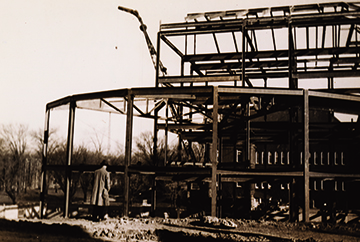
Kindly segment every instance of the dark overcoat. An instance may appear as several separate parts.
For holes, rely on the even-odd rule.
[[[108,192],[109,192],[110,188],[110,175],[105,166],[101,168],[96,170],[94,174],[94,180],[91,201],[90,201],[92,205],[103,206],[108,206],[110,205]]]

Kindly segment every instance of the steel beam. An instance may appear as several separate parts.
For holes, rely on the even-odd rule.
[[[355,102],[360,102],[360,96],[354,95],[339,94],[326,92],[313,91],[309,91],[309,94],[307,94],[311,97],[317,97],[322,98],[339,100]]]
[[[45,119],[44,134],[43,141],[42,160],[41,179],[40,199],[40,211],[39,211],[41,220],[43,217],[44,219],[45,197],[46,192],[47,194],[46,183],[46,173],[48,146],[49,131],[50,113],[50,109],[47,109],[45,113]]]
[[[247,46],[246,43],[247,43],[246,34],[245,34],[247,30],[246,29],[246,22],[244,22],[241,28],[242,30],[242,43],[241,60],[241,73],[242,87],[245,87],[246,69],[245,63],[246,59]]]
[[[354,47],[334,47],[332,48],[323,46],[325,47],[316,49],[315,48],[309,49],[293,49],[292,55],[298,57],[314,56],[315,55],[321,56],[323,55],[325,56],[335,54],[354,54],[359,53],[358,48]],[[224,60],[237,60],[242,58],[242,52],[229,52],[227,53],[223,53],[219,54],[215,53],[206,54],[186,55],[184,57],[184,61],[187,62],[215,61]],[[285,57],[289,57],[289,53],[288,50],[261,50],[263,51],[251,52],[247,52],[245,56],[248,58],[266,58]]]
[[[160,65],[159,67],[160,63],[160,48],[161,36],[160,32],[158,32],[157,37],[157,51],[156,55],[155,72],[156,73],[155,80],[155,87],[157,88],[159,87]]]
[[[304,222],[309,222],[310,212],[310,189],[309,168],[310,147],[309,144],[309,111],[310,113],[309,104],[309,92],[306,88],[304,91],[303,99],[304,97],[303,104],[303,158],[303,164],[304,174],[303,178],[304,200],[303,218]]]
[[[239,94],[264,95],[275,95],[294,96],[302,96],[302,90],[295,90],[283,89],[279,89],[253,88],[244,88],[224,87],[219,87],[217,91],[221,94],[227,94],[225,93],[232,94]]]
[[[217,82],[240,81],[240,76],[234,76],[230,75],[224,76],[213,76],[210,75],[206,76],[200,76],[202,77],[196,76],[197,77],[192,76],[188,76],[170,77],[165,77],[159,78],[159,83],[176,83],[195,82]]]
[[[293,73],[292,76],[294,78],[303,79],[322,78],[330,78],[337,77],[341,78],[348,77],[359,77],[360,75],[360,71],[356,70],[350,70],[346,71],[338,70],[332,70],[330,71],[315,71],[299,72]]]
[[[217,165],[218,143],[218,110],[219,106],[218,101],[218,87],[214,86],[216,87],[213,87],[213,110],[212,114],[213,118],[212,137],[212,147],[210,159],[211,159],[212,166],[211,187],[211,216],[216,216],[217,208]]]
[[[218,168],[217,173],[222,175],[224,178],[224,176],[231,177],[242,177],[246,178],[259,177],[281,177],[288,178],[297,177],[301,177],[305,174],[304,173],[303,171],[291,171],[291,170],[286,172],[282,171],[268,171],[248,170],[237,170],[231,170],[219,169]]]
[[[169,100],[166,100],[165,118],[165,135],[164,139],[165,144],[164,157],[164,166],[168,165],[167,164],[168,148],[168,133],[169,129],[168,131],[169,114]]]
[[[124,180],[125,178],[124,185],[125,183],[124,192],[124,216],[129,216],[129,204],[130,196],[129,198],[130,188],[130,180],[129,167],[131,164],[131,160],[132,140],[133,118],[133,96],[130,92],[127,98],[127,100],[126,130],[125,157],[125,163]]]
[[[75,116],[76,102],[72,101],[70,104],[69,109],[69,116],[68,129],[67,146],[66,167],[66,185],[65,192],[64,217],[67,218],[69,214],[70,193],[71,174],[71,170],[70,167],[72,164],[73,143],[74,137]]]

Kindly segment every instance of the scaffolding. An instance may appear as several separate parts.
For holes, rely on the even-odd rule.
[[[155,87],[123,89],[74,95],[51,102],[46,105],[46,113],[41,203],[44,203],[47,169],[65,169],[69,175],[73,171],[81,169],[95,170],[92,166],[78,167],[71,164],[76,107],[126,115],[125,166],[112,166],[113,170],[124,173],[125,181],[124,204],[124,215],[129,215],[129,176],[134,173],[151,174],[159,180],[166,176],[185,180],[192,177],[209,183],[211,204],[209,213],[213,216],[223,216],[229,214],[228,205],[234,206],[238,191],[241,190],[241,207],[250,214],[256,199],[266,201],[270,197],[289,205],[288,220],[293,221],[310,221],[311,209],[322,210],[324,203],[340,206],[343,210],[360,209],[355,202],[360,176],[360,165],[357,160],[360,141],[359,122],[340,122],[335,113],[351,114],[358,118],[360,107],[360,91],[358,87],[360,51],[360,3],[328,3],[188,14],[185,22],[162,24],[158,33],[157,48]],[[157,150],[158,131],[164,130],[166,145],[169,131],[178,136],[178,149],[187,155],[170,160],[165,158],[158,167],[140,167],[131,164],[133,120],[135,116],[154,120],[154,151]],[[47,164],[47,148],[50,111],[62,105],[69,105],[69,113],[67,162],[65,166],[54,166]],[[197,160],[192,149],[194,142],[205,147],[204,159]],[[341,88],[343,80],[353,79],[353,86]],[[67,191],[65,198],[65,217],[68,213],[69,196]],[[167,65],[167,75],[162,75],[162,62]],[[151,209],[156,210],[155,199]],[[153,159],[159,159],[155,151]],[[72,176],[68,175],[68,185]],[[311,90],[305,86],[314,86]]]

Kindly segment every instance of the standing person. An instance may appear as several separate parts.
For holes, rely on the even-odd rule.
[[[108,207],[110,204],[109,198],[110,182],[110,175],[108,171],[107,170],[108,163],[105,159],[101,163],[101,168],[97,169],[94,174],[94,180],[92,193],[91,200],[91,205],[93,205],[93,220],[96,221],[102,220],[107,218]]]

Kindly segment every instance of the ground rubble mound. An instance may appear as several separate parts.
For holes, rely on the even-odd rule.
[[[237,229],[236,219],[221,219],[216,217],[206,216],[201,218],[185,218],[181,219],[161,218],[124,218],[114,219],[99,223],[92,223],[88,229],[90,234],[95,238],[108,239],[106,240],[135,241],[172,241],[176,240],[201,241],[273,241],[275,240],[263,235],[249,234],[244,235],[235,231],[229,231],[228,229]],[[284,242],[289,240],[280,240]],[[206,228],[212,229],[208,231]]]
[[[159,241],[164,242],[185,241],[189,242],[194,241],[287,241],[305,242],[338,241],[360,241],[360,227],[356,224],[344,224],[296,223],[272,221],[225,218],[220,218],[209,216],[191,216],[185,218],[177,219],[168,217],[164,218],[156,217],[140,218],[122,217],[110,218],[104,221],[96,222],[91,221],[91,218],[66,218],[48,219],[32,221],[34,226],[41,224],[48,225],[57,230],[65,225],[68,230],[78,228],[85,232],[95,241]],[[24,230],[24,223],[20,223],[22,232]],[[12,223],[10,228],[14,228],[14,223]],[[34,231],[33,226],[30,231]]]

